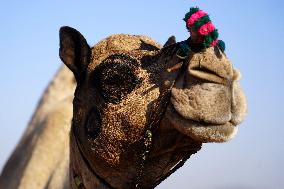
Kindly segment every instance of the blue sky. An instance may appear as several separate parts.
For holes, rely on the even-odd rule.
[[[43,91],[61,63],[58,54],[59,43],[58,32],[60,27],[64,25],[72,26],[80,31],[91,45],[108,36],[115,33],[141,34],[149,36],[161,43],[165,42],[170,35],[175,35],[178,41],[185,40],[188,36],[182,18],[191,6],[197,6],[209,13],[215,25],[219,30],[220,36],[226,43],[226,52],[236,67],[241,70],[243,77],[241,82],[247,96],[249,111],[246,120],[240,125],[237,137],[228,143],[220,144],[205,144],[201,151],[190,159],[181,169],[158,187],[160,189],[180,188],[211,189],[256,189],[284,188],[283,174],[284,166],[284,112],[283,108],[284,88],[284,55],[283,51],[284,35],[284,1],[278,0],[263,1],[265,0],[236,1],[218,0],[190,1],[150,0],[138,1],[128,0],[112,1],[108,0],[100,1],[96,0],[90,1],[52,1],[16,1],[0,1],[0,66],[0,83],[1,87],[0,100],[1,107],[0,112],[0,170],[17,143],[26,126]]]

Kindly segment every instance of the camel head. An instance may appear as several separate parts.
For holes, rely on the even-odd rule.
[[[246,104],[244,95],[239,85],[240,73],[235,70],[225,54],[216,47],[212,47],[196,52],[190,52],[186,59],[177,55],[180,49],[180,43],[173,42],[171,37],[163,48],[150,38],[144,36],[126,35],[114,35],[107,38],[90,48],[85,39],[78,31],[69,27],[62,27],[60,31],[60,57],[65,64],[74,74],[77,84],[73,105],[73,116],[71,134],[71,151],[70,176],[71,182],[89,188],[152,188],[168,176],[192,154],[198,151],[204,142],[224,142],[234,137],[237,132],[237,125],[243,120],[246,110]],[[75,184],[71,185],[76,188]]]

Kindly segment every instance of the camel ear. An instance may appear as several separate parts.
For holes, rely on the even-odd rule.
[[[60,33],[59,31],[60,39],[60,44],[59,55],[61,59],[64,63],[73,73],[77,81],[78,82],[84,75],[87,67],[90,61],[91,54],[91,50],[85,39],[81,33],[74,29],[70,27],[66,26],[60,28]]]
[[[167,41],[164,45],[163,47],[167,47],[168,46],[176,43],[176,39],[175,36],[170,36],[172,37],[169,37]]]

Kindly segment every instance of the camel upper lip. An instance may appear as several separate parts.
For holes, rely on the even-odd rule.
[[[200,71],[201,72],[205,72],[209,74],[215,75],[219,77],[224,78],[218,74],[217,71],[215,71],[206,67],[206,66],[199,64],[201,65],[194,65],[190,66],[190,70]]]
[[[194,126],[201,125],[205,127],[209,127],[220,126],[224,125],[229,124],[232,126],[236,126],[237,125],[233,123],[231,119],[229,121],[222,123],[215,123],[203,120],[195,120],[190,118],[186,118],[181,115],[174,107],[172,103],[170,103],[170,105],[168,107],[172,113],[176,114],[179,118],[183,118],[181,119],[187,122],[192,124],[189,125],[196,125]]]
[[[196,67],[198,66],[191,68],[189,71],[190,74],[195,77],[202,79],[207,80],[211,82],[217,83],[225,85],[227,82],[226,83],[226,78],[221,77],[220,75],[212,70],[210,70],[204,67]]]

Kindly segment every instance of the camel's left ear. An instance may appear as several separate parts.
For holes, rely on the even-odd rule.
[[[68,68],[73,72],[77,82],[84,76],[86,69],[90,61],[91,54],[91,50],[85,39],[81,33],[74,29],[70,27],[66,26],[60,28],[60,33],[59,31],[60,39],[60,44],[59,55],[61,59]]]
[[[169,37],[167,41],[164,45],[163,47],[167,47],[168,46],[176,43],[176,39],[175,36],[170,36],[172,37]]]

